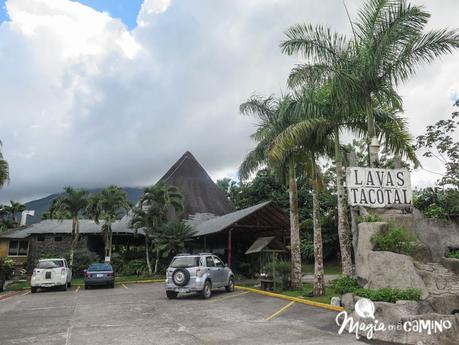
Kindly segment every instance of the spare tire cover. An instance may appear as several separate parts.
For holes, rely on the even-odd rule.
[[[190,275],[187,269],[183,268],[178,268],[173,272],[172,277],[172,279],[175,285],[176,284],[178,286],[184,286],[189,282],[190,276]]]

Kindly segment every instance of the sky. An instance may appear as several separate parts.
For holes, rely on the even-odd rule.
[[[237,175],[237,169],[246,154],[256,144],[250,139],[255,120],[239,115],[238,106],[255,92],[262,95],[280,94],[286,90],[286,77],[298,58],[282,55],[279,48],[285,29],[296,23],[323,24],[348,35],[350,30],[342,0],[186,0],[80,0],[8,0],[0,3],[0,139],[3,143],[2,152],[10,165],[11,182],[0,191],[0,203],[11,199],[25,201],[57,192],[67,185],[91,188],[115,184],[123,186],[145,186],[154,183],[187,150],[191,151],[214,179]],[[426,126],[449,116],[452,110],[452,99],[459,95],[459,52],[419,69],[417,75],[398,89],[404,100],[406,118],[413,136],[422,134]],[[456,27],[459,16],[459,3],[455,0],[412,0],[425,6],[433,14],[428,28]],[[412,174],[412,184],[422,187],[433,184],[437,176],[419,169]],[[358,0],[346,0],[352,17],[363,2]],[[441,167],[434,161],[424,160],[424,168],[441,172]]]

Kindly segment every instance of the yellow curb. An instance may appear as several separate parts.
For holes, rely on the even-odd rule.
[[[299,303],[329,310],[334,311],[340,312],[345,309],[342,307],[336,306],[329,304],[317,302],[309,300],[285,295],[266,291],[240,286],[236,286],[237,289],[251,292],[266,296],[292,301]]]

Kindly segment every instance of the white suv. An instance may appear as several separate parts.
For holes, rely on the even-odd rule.
[[[62,258],[57,258],[55,259],[45,259],[39,260],[37,267],[33,271],[31,282],[31,292],[36,293],[38,288],[59,287],[64,291],[71,286],[72,272],[68,265],[66,260]]]

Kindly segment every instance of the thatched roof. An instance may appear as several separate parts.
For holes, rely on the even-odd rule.
[[[226,214],[234,211],[234,207],[209,176],[205,170],[191,153],[187,151],[166,173],[159,181],[160,182],[177,187],[184,198],[184,211],[181,218],[188,219],[190,215],[201,213],[209,213],[217,216]]]

